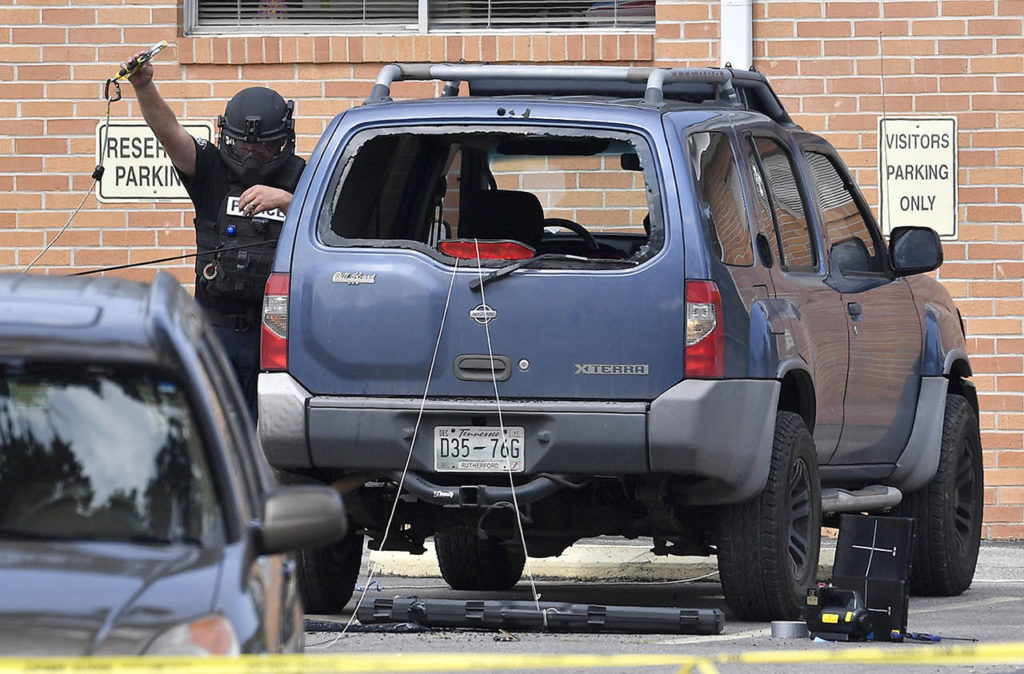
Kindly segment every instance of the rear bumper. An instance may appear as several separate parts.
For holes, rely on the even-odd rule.
[[[742,501],[758,493],[767,480],[779,386],[774,380],[683,381],[652,402],[624,402],[509,400],[500,402],[500,420],[506,427],[523,426],[525,441],[525,476],[547,473],[587,476],[674,474],[707,478],[688,492],[691,503],[706,504]],[[423,400],[412,398],[373,398],[312,395],[286,373],[262,373],[259,382],[259,421],[261,442],[270,463],[279,468],[339,468],[354,472],[384,473],[404,468],[411,443],[410,471],[422,474],[434,473],[433,430],[435,426],[499,426],[499,411],[493,399]]]

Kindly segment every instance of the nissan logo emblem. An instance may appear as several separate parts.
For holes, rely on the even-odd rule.
[[[485,325],[493,320],[497,317],[497,312],[489,306],[485,304],[480,304],[469,312],[469,316],[480,325]]]

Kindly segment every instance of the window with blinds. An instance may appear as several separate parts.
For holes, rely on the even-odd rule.
[[[655,0],[186,0],[186,15],[192,18],[186,29],[193,33],[257,31],[268,33],[321,32],[346,32],[498,30],[528,31],[542,29],[654,29]]]

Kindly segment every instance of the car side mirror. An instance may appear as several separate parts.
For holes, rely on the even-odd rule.
[[[275,554],[310,547],[323,547],[343,537],[347,530],[347,518],[339,495],[333,488],[317,485],[290,485],[279,487],[265,498],[263,518],[257,529],[259,550],[263,554]]]
[[[889,254],[892,267],[896,276],[905,276],[927,272],[937,268],[943,263],[943,253],[940,239],[938,235],[933,229],[926,227],[905,227],[895,227],[890,234],[889,245]]]

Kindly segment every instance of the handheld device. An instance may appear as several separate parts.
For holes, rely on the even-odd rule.
[[[153,59],[157,53],[168,46],[167,40],[162,40],[154,45],[146,52],[134,58],[124,67],[120,69],[115,79],[126,79],[136,72],[143,64]]]

